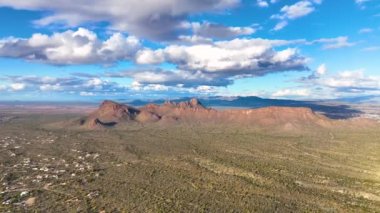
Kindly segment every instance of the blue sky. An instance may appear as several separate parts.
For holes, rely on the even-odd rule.
[[[248,96],[252,95],[271,98],[312,99],[330,99],[373,95],[380,96],[380,1],[376,0],[171,0],[111,0],[106,3],[100,0],[71,0],[36,0],[22,1],[0,0],[0,100],[49,100],[53,101],[72,100],[129,99],[147,99],[198,96]]]

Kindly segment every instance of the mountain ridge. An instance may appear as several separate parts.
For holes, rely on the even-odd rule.
[[[245,96],[247,97],[240,96],[232,97],[216,96],[212,96],[214,97],[200,98],[198,100],[207,107],[220,108],[243,108],[254,109],[273,106],[284,107],[302,107],[309,108],[316,112],[320,113],[332,119],[343,119],[352,118],[360,116],[363,112],[357,109],[352,108],[349,104],[343,102],[335,101],[337,102],[315,101],[289,100],[285,99],[275,99],[263,98],[255,96]],[[159,99],[155,100],[147,101],[140,100],[128,101],[124,103],[136,106],[142,106],[151,103],[158,104],[162,104],[168,101],[164,99]],[[180,102],[188,100],[190,98],[179,98],[172,101]]]
[[[107,100],[102,103],[99,108],[80,121],[81,126],[88,129],[94,129],[112,127],[116,127],[122,125],[127,125],[128,123],[147,124],[169,125],[178,124],[192,124],[197,123],[202,124],[241,125],[256,126],[269,128],[294,129],[305,127],[328,127],[332,125],[332,120],[323,115],[314,112],[312,109],[304,107],[282,107],[274,106],[255,109],[233,109],[219,110],[212,108],[206,107],[197,99],[193,99],[179,102],[167,101],[160,105],[156,104],[148,104],[139,108]]]

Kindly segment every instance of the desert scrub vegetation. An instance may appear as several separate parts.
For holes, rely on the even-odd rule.
[[[315,131],[281,132],[248,127],[208,125],[179,125],[168,127],[153,125],[130,125],[121,130],[111,129],[89,131],[70,129],[52,128],[47,124],[77,117],[77,115],[29,115],[25,114],[5,120],[0,125],[0,212],[30,211],[43,212],[98,212],[103,210],[107,212],[216,212],[225,211],[248,212],[377,212],[380,208],[380,128],[351,131],[340,129],[319,129]]]

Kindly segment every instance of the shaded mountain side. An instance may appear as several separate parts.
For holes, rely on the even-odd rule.
[[[82,127],[88,129],[104,128],[125,125],[132,123],[145,124],[152,123],[160,125],[186,124],[204,124],[227,125],[244,125],[248,126],[280,129],[289,130],[300,129],[308,127],[328,127],[332,126],[334,121],[322,115],[313,112],[310,108],[294,107],[270,107],[255,109],[237,109],[219,110],[205,107],[198,99],[192,99],[188,101],[176,102],[168,101],[160,105],[156,104],[149,104],[139,108],[117,103],[112,101],[104,101],[98,109],[85,118],[80,119],[77,123]]]
[[[211,97],[200,99],[204,106],[217,108],[218,107],[224,107],[229,108],[231,107],[248,108],[256,109],[259,108],[275,106],[280,107],[302,107],[309,108],[316,112],[318,112],[332,119],[345,119],[357,117],[364,113],[359,110],[353,109],[349,105],[336,102],[338,103],[333,104],[325,102],[309,101],[282,100],[274,99],[266,99],[253,96],[249,97],[232,97],[228,98],[224,97]],[[147,102],[148,101],[135,100],[127,103],[132,105],[141,106],[151,103],[157,104],[161,104],[165,103],[165,100],[155,100]],[[178,99],[175,101],[180,102],[188,100],[188,98],[184,98],[182,99]]]

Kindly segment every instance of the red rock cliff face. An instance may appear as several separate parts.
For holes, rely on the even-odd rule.
[[[189,101],[181,102],[166,102],[161,105],[149,104],[138,109],[127,105],[120,104],[110,101],[104,101],[96,111],[90,114],[86,120],[85,124],[88,128],[92,128],[102,126],[113,126],[125,122],[154,123],[163,124],[186,123],[221,124],[236,124],[269,127],[281,127],[290,129],[305,126],[329,126],[331,122],[325,117],[314,113],[311,109],[307,108],[277,107],[270,107],[258,109],[249,109],[245,110],[241,109],[220,111],[213,109],[204,107],[196,98]]]
[[[158,115],[162,118],[162,122],[170,122],[177,121],[188,122],[203,121],[203,122],[207,121],[208,114],[212,112],[216,112],[216,110],[207,108],[202,105],[197,99],[191,99],[190,101],[180,102],[179,103],[173,102],[166,102],[162,105],[149,104],[139,109],[142,111],[148,111]]]

